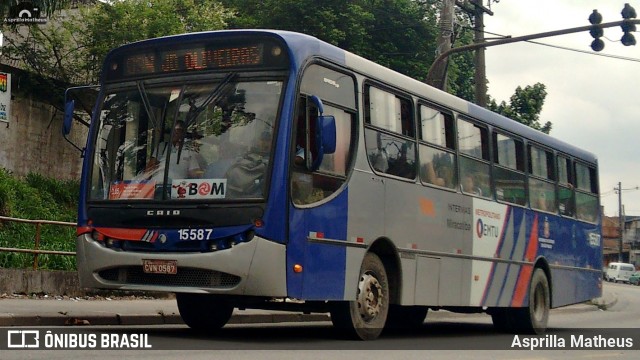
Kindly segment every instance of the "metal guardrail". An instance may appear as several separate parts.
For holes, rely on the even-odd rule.
[[[36,226],[36,232],[34,240],[34,249],[14,248],[10,248],[0,247],[0,252],[32,253],[34,257],[33,262],[33,268],[35,271],[38,267],[38,254],[47,254],[69,256],[75,256],[76,252],[45,250],[40,250],[41,234],[41,229],[42,225],[54,225],[76,227],[77,223],[45,220],[32,220],[0,216],[0,221],[5,221],[32,224]]]

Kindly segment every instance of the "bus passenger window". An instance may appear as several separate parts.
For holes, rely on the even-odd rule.
[[[557,156],[558,174],[558,206],[561,215],[572,217],[575,215],[575,200],[574,196],[573,173],[571,164],[571,160],[563,156]]]
[[[525,185],[526,176],[524,172],[524,150],[522,141],[502,134],[493,133],[494,159],[494,173],[496,192],[498,199],[507,202],[519,205],[527,205],[527,195]]]
[[[461,119],[458,119],[458,138],[459,148],[461,155],[459,159],[460,173],[460,188],[462,192],[473,195],[491,198],[493,197],[490,182],[489,145],[488,131],[486,128]]]
[[[420,159],[421,163],[420,172],[420,177],[423,182],[434,185],[451,189],[455,188],[457,181],[455,174],[456,164],[454,155],[448,152],[423,145],[420,145]]]
[[[553,157],[553,153],[529,144],[529,192],[531,208],[538,210],[549,212],[557,212],[554,180],[555,177]]]
[[[578,219],[590,222],[596,222],[598,215],[598,190],[596,170],[580,163],[575,162],[576,190],[575,196],[576,202],[576,214]]]

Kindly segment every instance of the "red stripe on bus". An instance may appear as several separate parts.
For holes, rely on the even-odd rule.
[[[531,275],[533,271],[533,265],[526,264],[528,265],[522,265],[518,278],[514,295],[512,302],[512,306],[517,307],[522,307],[528,292]],[[532,262],[535,258],[538,246],[538,218],[536,214],[532,225],[532,229],[529,242],[523,261],[528,262]]]
[[[108,237],[113,238],[119,240],[141,240],[148,230],[146,229],[135,229],[113,228],[95,228],[98,232]]]

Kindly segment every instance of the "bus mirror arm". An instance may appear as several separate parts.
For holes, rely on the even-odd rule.
[[[62,130],[63,136],[66,141],[77,149],[82,153],[84,153],[84,151],[72,141],[68,137],[69,133],[70,134],[73,121],[75,104],[75,100],[70,100],[65,103],[65,111]]]

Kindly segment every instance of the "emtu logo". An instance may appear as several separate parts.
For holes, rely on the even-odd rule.
[[[4,20],[8,23],[19,24],[31,24],[36,23],[41,24],[47,22],[46,18],[40,18],[40,9],[36,7],[30,2],[22,2],[10,7],[9,12],[9,16]]]
[[[482,238],[483,236],[484,227],[483,222],[481,219],[478,219],[476,226],[476,231],[478,238]]]
[[[493,237],[494,238],[498,238],[500,235],[500,230],[498,226],[486,224],[481,220],[483,219],[478,219],[476,225],[476,233],[478,238],[481,239],[485,236]]]

